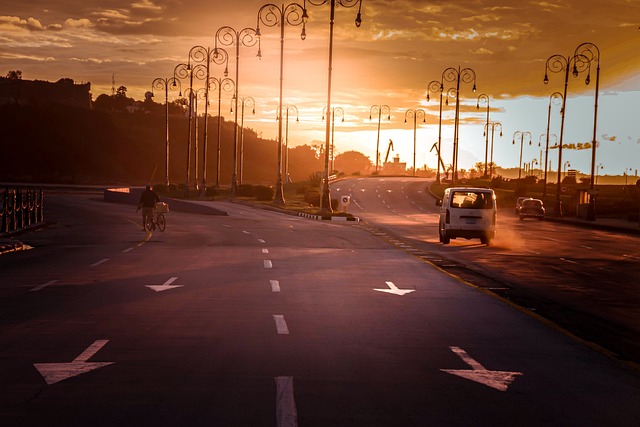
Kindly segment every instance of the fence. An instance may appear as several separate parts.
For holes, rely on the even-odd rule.
[[[7,234],[45,222],[44,221],[44,195],[42,189],[23,189],[19,188],[11,189],[7,187],[0,194],[0,215],[1,219],[0,230],[0,234]]]

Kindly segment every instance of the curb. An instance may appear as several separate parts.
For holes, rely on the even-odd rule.
[[[13,252],[21,250],[24,246],[22,242],[5,239],[0,239],[0,255],[6,253]]]
[[[309,218],[307,219],[322,220],[343,221],[347,221],[358,222],[361,220],[357,217],[332,216],[327,216],[317,215],[298,212],[296,216],[302,217]]]

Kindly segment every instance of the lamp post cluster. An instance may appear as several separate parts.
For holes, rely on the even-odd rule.
[[[564,72],[564,88],[561,98],[562,103],[561,112],[561,123],[558,147],[558,177],[555,206],[557,215],[561,213],[560,189],[561,185],[560,171],[562,164],[562,154],[568,83],[570,73],[577,78],[583,71],[587,73],[585,84],[590,85],[592,65],[596,68],[594,115],[590,182],[589,201],[587,215],[587,220],[595,220],[595,168],[597,143],[596,139],[599,85],[600,61],[600,51],[595,44],[587,42],[579,45],[571,55],[565,56],[558,54],[550,56],[546,62],[545,69],[544,83],[549,84],[549,72],[558,73]],[[559,99],[560,93],[554,93],[555,97]]]

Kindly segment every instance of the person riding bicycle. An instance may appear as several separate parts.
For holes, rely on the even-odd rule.
[[[138,205],[138,210],[142,207],[142,218],[143,230],[147,231],[146,230],[145,226],[148,217],[152,217],[155,204],[159,202],[160,200],[159,196],[152,190],[151,185],[147,184],[145,189],[142,193]]]

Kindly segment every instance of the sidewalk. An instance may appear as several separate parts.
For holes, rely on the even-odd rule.
[[[597,218],[591,221],[584,219],[573,217],[554,217],[550,216],[543,219],[546,221],[561,223],[580,227],[620,233],[631,235],[640,235],[640,227],[638,223],[622,219],[604,218]]]

